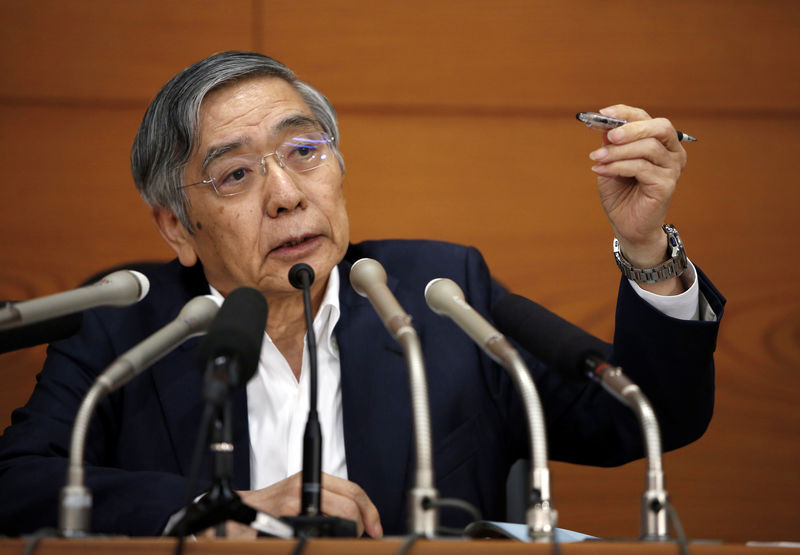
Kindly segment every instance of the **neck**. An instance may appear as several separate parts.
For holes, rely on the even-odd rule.
[[[267,298],[269,309],[269,316],[266,330],[274,344],[287,360],[296,378],[299,379],[302,362],[303,349],[306,330],[303,296],[303,292],[299,290],[284,295],[272,296]],[[327,279],[314,284],[311,288],[312,317],[316,315],[321,305],[327,285]]]

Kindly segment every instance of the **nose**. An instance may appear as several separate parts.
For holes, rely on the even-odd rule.
[[[273,219],[283,213],[306,208],[308,200],[304,191],[299,187],[290,171],[280,161],[277,156],[270,156],[264,160],[264,168],[266,172],[266,214]]]

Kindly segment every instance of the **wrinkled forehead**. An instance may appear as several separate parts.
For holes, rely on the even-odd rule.
[[[207,94],[200,107],[195,155],[204,160],[210,152],[225,148],[230,150],[233,145],[252,145],[260,148],[265,146],[254,143],[272,143],[295,131],[320,131],[321,127],[311,110],[297,90],[285,80],[275,77],[254,77],[233,82],[217,88]]]
[[[292,84],[278,77],[265,77],[261,76],[238,80],[213,89],[206,94],[200,106],[199,115],[199,131],[202,136],[215,129],[240,125],[257,125],[288,112],[303,114],[313,118],[312,110]]]

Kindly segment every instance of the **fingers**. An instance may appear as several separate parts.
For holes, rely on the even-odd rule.
[[[650,115],[643,109],[629,106],[622,104],[616,104],[618,105],[609,106],[598,111],[602,114],[619,119],[622,119],[630,122],[635,121],[652,119]]]
[[[257,539],[257,531],[249,526],[233,521],[225,521],[225,538],[238,540],[247,539]],[[216,531],[216,527],[212,527],[195,534],[196,537],[206,539],[213,539],[217,538]]]
[[[676,129],[667,118],[653,118],[643,109],[618,104],[601,109],[600,113],[619,119],[627,120],[629,123],[606,133],[604,137],[608,142],[616,144],[628,143],[648,137],[656,137],[669,149],[675,151],[682,150]]]
[[[238,492],[245,503],[257,509],[276,516],[286,516],[297,515],[300,510],[300,500],[301,478],[300,472],[293,475],[262,489]]]
[[[589,154],[590,159],[598,163],[608,163],[620,160],[624,160],[643,159],[655,165],[666,168],[674,164],[676,159],[673,153],[663,147],[663,146],[656,138],[649,137],[633,143],[629,143],[620,145],[607,145]]]
[[[686,153],[679,141],[675,130],[670,121],[664,118],[652,118],[643,110],[622,105],[617,105],[600,110],[621,119],[626,119],[629,123],[605,133],[603,146],[590,154],[590,158],[597,163],[591,170],[604,177],[625,177],[634,178],[641,183],[676,182],[686,163]]]
[[[353,482],[323,473],[322,480],[323,493],[322,498],[322,511],[326,514],[341,516],[355,520],[359,528],[359,536],[363,530],[372,537],[382,537],[383,532],[378,511],[364,490]]]
[[[590,158],[597,164],[591,169],[602,176],[636,177],[640,183],[653,183],[677,180],[685,162],[685,158],[679,153],[675,153],[668,150],[655,138],[650,137],[633,143],[615,146],[607,145],[591,153]]]
[[[356,522],[359,536],[365,531],[372,537],[381,537],[383,533],[378,510],[361,487],[350,481],[323,473],[322,477],[321,510],[324,514],[350,519]],[[301,472],[287,478],[260,490],[239,492],[245,502],[253,507],[276,516],[298,515],[300,511]]]
[[[656,119],[633,121],[615,129],[610,130],[607,134],[607,138],[610,143],[616,145],[628,144],[649,138],[655,138],[668,150],[676,153],[680,153],[685,161],[686,154],[678,138],[677,132],[671,122],[665,118],[656,118]]]
[[[651,188],[646,189],[648,193],[658,199],[665,196],[671,191],[670,184],[675,182],[679,173],[668,168],[661,168],[641,159],[635,159],[593,166],[592,169],[597,175],[604,177],[613,177],[634,178],[638,184],[657,186],[662,186],[657,190],[664,190],[665,194],[658,194]]]

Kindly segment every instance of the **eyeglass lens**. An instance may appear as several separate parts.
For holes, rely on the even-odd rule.
[[[317,168],[327,162],[330,157],[330,139],[324,133],[308,133],[297,135],[279,145],[274,152],[266,154],[253,153],[223,156],[210,163],[207,169],[209,180],[219,195],[229,196],[241,193],[257,182],[259,178],[267,173],[267,158],[275,155],[280,166],[296,173],[304,173]]]

